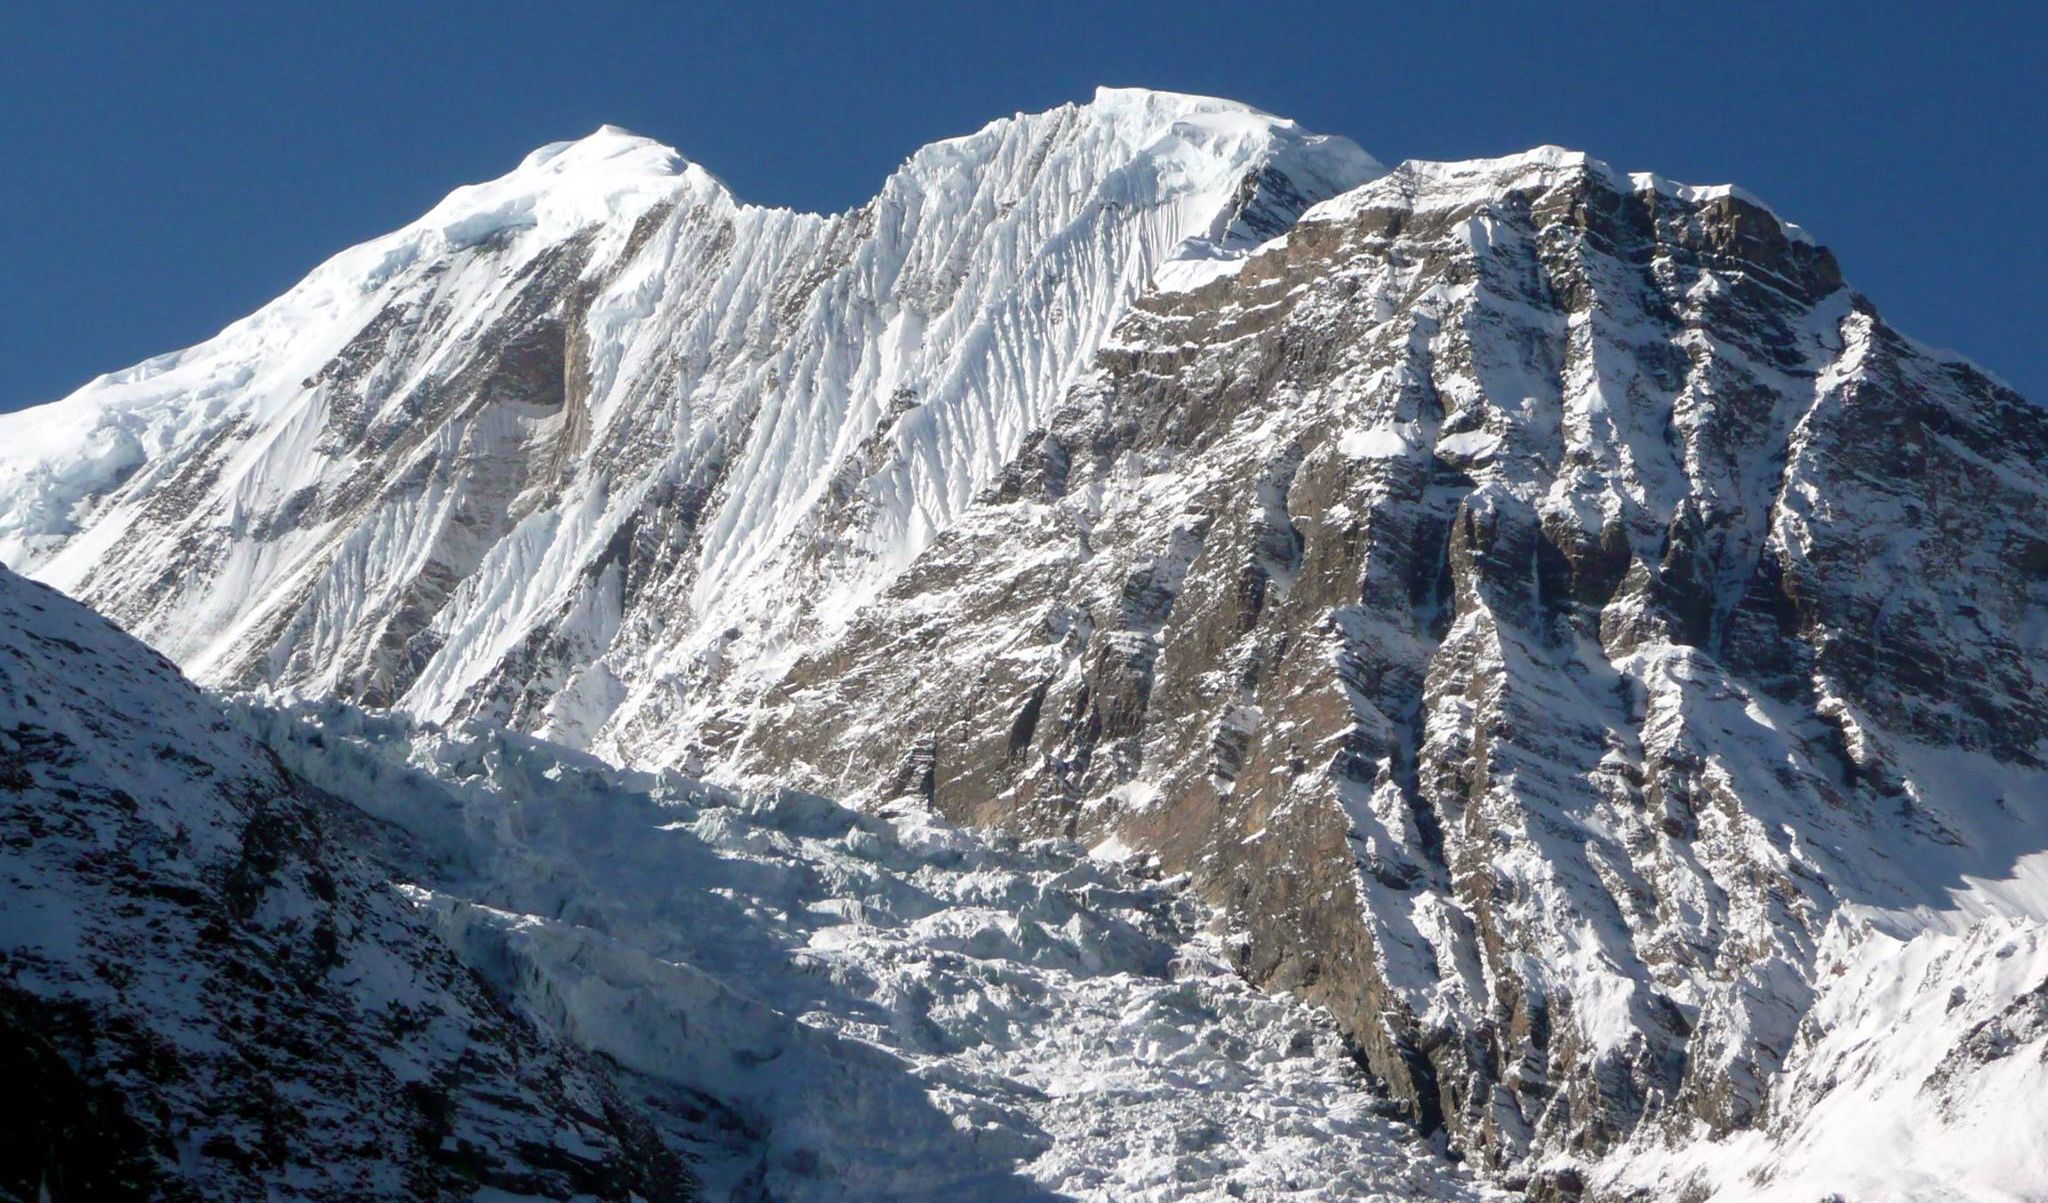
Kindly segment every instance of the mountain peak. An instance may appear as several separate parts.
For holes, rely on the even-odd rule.
[[[1808,230],[1784,218],[1753,192],[1731,184],[1698,185],[1682,183],[1653,172],[1623,172],[1588,152],[1550,143],[1500,157],[1442,161],[1406,160],[1389,173],[1409,182],[1429,186],[1438,205],[1464,204],[1538,183],[1548,184],[1566,176],[1590,178],[1617,194],[1652,193],[1694,204],[1730,197],[1770,216],[1788,240],[1818,246]],[[1325,201],[1314,215],[1318,219],[1340,219],[1376,201],[1371,188],[1363,188]]]
[[[1284,144],[1297,142],[1320,147],[1340,158],[1363,178],[1379,174],[1384,169],[1346,136],[1312,134],[1294,120],[1269,113],[1248,104],[1226,98],[1133,87],[1097,87],[1091,101],[1076,107],[1088,115],[1138,137],[1177,135],[1198,145],[1207,145],[1219,136],[1268,138]]]
[[[724,192],[724,185],[669,146],[613,125],[604,125],[583,138],[546,144],[527,155],[514,170],[493,180],[457,188],[417,223],[415,228],[440,229],[453,245],[467,245],[510,227],[540,226],[559,236],[597,222],[630,222],[652,205],[684,188]]]
[[[1153,111],[1183,110],[1191,112],[1236,112],[1277,121],[1286,121],[1242,102],[1220,97],[1139,87],[1104,86],[1097,87],[1087,107],[1107,112],[1148,110]]]
[[[283,845],[258,825],[310,786],[398,831],[388,874],[349,884],[330,949],[408,921],[388,883],[438,916],[406,963],[445,963],[447,933],[513,1005],[697,1113],[738,1090],[748,1180],[778,1198],[947,1195],[833,1160],[825,1140],[966,1183],[1088,1177],[1087,1199],[1213,1197],[1230,1158],[1258,1168],[1260,1129],[1209,1105],[1264,1084],[1253,1047],[1364,1082],[1335,1041],[1190,1027],[1172,998],[1235,1014],[1148,915],[1088,903],[1176,883],[1167,911],[1216,926],[1219,965],[1328,1010],[1381,1097],[1295,1092],[1303,1116],[1404,1112],[1444,1151],[1536,1197],[1901,1197],[1927,1181],[1996,1199],[2048,1178],[2023,1135],[2047,1126],[2048,845],[2037,818],[2048,806],[2048,414],[1895,334],[1818,249],[1740,192],[1627,173],[1567,148],[1383,170],[1354,145],[1224,99],[1108,87],[914,151],[868,203],[828,216],[740,203],[669,147],[613,126],[544,147],[395,232],[344,252],[223,335],[0,421],[0,556],[77,595],[214,686],[325,701],[294,716],[242,707],[260,748],[167,670],[0,575],[0,803],[34,839],[0,839],[1,938],[71,890],[96,944],[46,924],[93,991],[128,948],[159,949],[129,999],[221,997],[235,1032],[256,1031],[258,995],[325,1012],[342,1057],[280,1058],[252,1087],[308,1081],[337,1103],[337,1150],[432,1117],[357,1125],[348,1108],[387,1082],[339,1072],[391,1049],[362,1044],[394,981],[335,964],[299,922],[335,900],[263,866],[317,853],[322,809]],[[1098,1117],[1152,1089],[1106,1053],[1134,1021],[1204,1100],[1156,1097],[1160,1125],[1102,1139]],[[1344,1151],[1341,1177],[1287,1168],[1298,1199],[1368,1189],[1437,1197]],[[922,819],[929,811],[1016,835],[983,863]],[[492,1002],[458,973],[436,1001],[456,1042]],[[0,945],[0,1038],[40,963]],[[220,897],[162,946],[144,901]],[[152,1074],[145,1086],[200,1107],[250,1090]],[[283,991],[237,989],[244,945],[286,970]],[[1149,885],[1091,876],[1080,848],[1143,866]],[[715,800],[662,770],[779,790]],[[402,1076],[443,1090],[463,1061],[454,1054]],[[915,1128],[880,1107],[965,1100]],[[518,1073],[478,1075],[480,1105],[523,1089]],[[615,774],[502,727],[650,772]],[[1328,1157],[1333,1135],[1289,1123],[1289,1142]],[[214,975],[210,995],[175,987],[188,964]],[[360,720],[344,700],[413,715]]]
[[[560,172],[589,167],[599,163],[616,162],[618,166],[659,175],[676,175],[691,165],[674,148],[623,127],[607,123],[581,138],[550,143],[538,148],[525,157],[517,170],[526,171],[547,168]]]

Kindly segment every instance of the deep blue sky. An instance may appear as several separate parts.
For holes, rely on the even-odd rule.
[[[565,5],[516,3],[123,5],[15,0],[0,11],[0,409],[54,398],[100,372],[200,340],[280,292],[329,253],[407,222],[457,184],[501,174],[534,146],[615,122],[668,142],[728,181],[744,199],[830,210],[861,202],[914,147],[1015,111],[1047,108],[1109,82],[1227,95],[1355,139],[1384,161],[1505,153],[1550,141],[1690,182],[1740,182],[1837,250],[1849,278],[1911,335],[1964,352],[2047,403],[2048,263],[2048,20],[2025,4],[1655,2],[1448,4],[1404,3],[936,4]]]

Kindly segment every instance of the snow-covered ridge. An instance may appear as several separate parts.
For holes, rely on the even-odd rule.
[[[737,202],[720,179],[661,143],[608,123],[586,137],[539,146],[503,177],[457,188],[420,218],[401,229],[335,254],[282,296],[203,343],[104,374],[58,402],[0,413],[0,491],[31,494],[37,504],[26,513],[0,511],[0,560],[20,569],[37,561],[33,540],[61,524],[66,509],[175,442],[179,431],[221,417],[220,394],[252,391],[259,379],[240,374],[225,382],[214,360],[231,355],[247,364],[251,351],[293,351],[297,362],[323,361],[336,350],[330,328],[360,326],[363,306],[348,303],[374,295],[405,268],[513,231],[530,232],[532,243],[551,244],[595,225],[622,239],[649,208],[685,193]],[[1200,186],[1200,151],[1221,145],[1226,157],[1242,155],[1244,143],[1278,130],[1293,136],[1302,165],[1335,191],[1379,171],[1378,165],[1346,139],[1308,135],[1293,123],[1226,100],[1126,88],[1101,88],[1085,111],[1117,132],[1132,153],[1158,151],[1160,174],[1170,188]],[[966,136],[934,142],[907,160],[898,175],[927,175],[1032,117],[1021,113]],[[189,402],[194,392],[212,402],[195,414],[155,413],[165,401]],[[1220,226],[1204,233],[1220,242],[1228,232]],[[289,374],[281,364],[274,384]]]
[[[405,269],[511,231],[530,231],[534,242],[552,242],[592,225],[627,228],[648,208],[682,190],[723,191],[723,185],[668,147],[608,124],[582,139],[553,143],[533,151],[513,171],[492,181],[460,187],[408,226],[333,255],[286,293],[204,343],[99,376],[65,400],[0,414],[0,483],[12,491],[37,471],[64,472],[80,484],[103,484],[105,480],[72,463],[80,444],[122,444],[124,451],[100,466],[108,474],[134,467],[134,457],[160,454],[172,446],[181,431],[223,417],[222,402],[283,380],[295,364],[323,362],[336,338],[352,334],[383,287]],[[16,567],[33,557],[4,540],[39,534],[33,526],[0,525],[0,557]],[[274,379],[254,374],[259,352],[290,352],[293,362],[279,365]],[[218,362],[231,356],[241,371],[230,373]],[[66,505],[78,498],[59,496],[51,502]]]
[[[207,682],[263,683],[402,704],[430,716],[474,710],[633,758],[675,759],[712,710],[766,678],[808,627],[834,625],[892,578],[998,470],[1160,266],[1180,258],[1229,259],[1285,230],[1304,208],[1380,171],[1357,146],[1223,100],[1107,88],[1090,103],[1004,119],[913,153],[867,205],[830,217],[744,204],[666,147],[613,129],[537,151],[503,179],[464,188],[406,229],[338,255],[285,296],[204,345],[104,379],[53,405],[0,418],[0,558],[101,606]]]
[[[1546,144],[1521,153],[1493,158],[1449,161],[1404,160],[1381,179],[1318,205],[1302,218],[1306,221],[1340,221],[1385,199],[1387,189],[1399,194],[1417,193],[1427,198],[1427,207],[1437,209],[1462,207],[1520,188],[1552,186],[1563,177],[1579,174],[1590,175],[1620,193],[1651,193],[1696,204],[1730,196],[1773,216],[1787,237],[1810,245],[1816,242],[1804,228],[1781,217],[1756,195],[1733,184],[1695,185],[1677,182],[1652,172],[1624,173],[1585,152]]]

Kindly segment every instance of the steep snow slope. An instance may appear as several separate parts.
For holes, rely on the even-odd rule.
[[[0,1063],[13,1103],[0,1152],[0,1196],[12,1199],[311,1199],[524,1197],[674,1200],[691,1197],[689,1175],[593,1061],[495,999],[378,870],[355,857],[336,817],[155,654],[64,597],[0,568]]]
[[[1409,165],[1321,206],[1241,265],[1141,297],[1079,386],[997,482],[845,633],[800,659],[735,744],[737,763],[844,796],[920,796],[954,818],[1154,850],[1233,914],[1245,971],[1331,1006],[1422,1123],[1446,1122],[1462,1147],[1508,1170],[1576,1182],[1591,1157],[1759,1129],[1761,1142],[1842,1142],[1849,1087],[1816,1106],[1830,1073],[1876,1088],[1917,1063],[1886,1064],[1879,1032],[1915,1025],[1932,1051],[2033,988],[2020,969],[1983,960],[2005,937],[1954,927],[1988,909],[2040,922],[2044,893],[2009,886],[2048,840],[2048,416],[1980,373],[1924,352],[1889,329],[1811,240],[1738,194],[1621,175],[1582,155],[1550,149],[1498,161]],[[1968,999],[1947,1019],[1881,990],[1887,939],[1909,963],[1941,961]],[[1919,1144],[1895,1141],[1854,1154],[1896,1171]],[[1961,1104],[1927,1132],[1993,1133]]]
[[[463,955],[557,1030],[607,1058],[655,1115],[678,1090],[724,1100],[723,1125],[679,1124],[710,1195],[785,1200],[1084,1200],[1477,1198],[1483,1193],[1387,1111],[1339,1045],[1327,1018],[1244,984],[1180,891],[1064,847],[986,838],[949,828],[914,806],[864,815],[816,797],[779,791],[737,796],[684,779],[628,773],[480,723],[433,730],[327,703],[242,714],[295,771],[390,823],[381,852]]]
[[[1787,1053],[1784,1073],[1772,1084],[1771,1121],[1717,1140],[1645,1142],[1583,1173],[1597,1191],[1782,1203],[1831,1198],[1929,1203],[2000,1203],[2041,1198],[2048,1187],[2048,1018],[2048,903],[2035,881],[2036,894],[2023,911],[1986,917],[1955,928],[1945,923],[1902,939],[1879,928],[1846,923],[1828,935],[1819,953],[1819,991]],[[2000,892],[1997,883],[1978,883],[1980,889],[1959,891],[1957,902],[1966,908]]]
[[[836,624],[914,556],[1015,450],[1158,264],[1177,257],[1225,263],[1287,227],[1303,208],[1378,172],[1358,148],[1225,101],[1106,88],[1089,104],[1011,118],[916,152],[862,208],[832,218],[745,205],[670,150],[613,129],[537,152],[506,178],[460,191],[407,229],[336,256],[283,298],[204,345],[98,380],[68,400],[0,419],[0,558],[96,605],[209,683],[272,684],[441,715],[476,713],[643,761],[674,762],[725,731],[708,717],[782,662],[789,639]]]

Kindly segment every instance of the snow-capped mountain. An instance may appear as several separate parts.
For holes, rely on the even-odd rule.
[[[914,154],[867,205],[832,218],[748,205],[669,149],[615,129],[537,151],[505,178],[459,191],[406,229],[335,256],[284,297],[203,345],[101,379],[56,405],[0,418],[0,558],[89,602],[177,660],[199,680],[401,705],[423,715],[483,714],[638,762],[674,762],[809,631],[833,628],[917,553],[1000,467],[1076,376],[1128,301],[1167,260],[1227,261],[1286,228],[1302,209],[1379,171],[1357,147],[1223,101],[1105,89],[1089,104],[1003,120]]]
[[[1474,1189],[1372,1123],[1270,1130],[1178,1095],[1152,1127],[1065,1109],[1076,1045],[1120,1032],[1099,1006],[1166,1007],[1157,1032],[1242,1009],[1230,1050],[1179,1084],[1253,1091],[1262,1114],[1357,1116],[1363,1094],[1335,1071],[1273,1058],[1267,1032],[1322,1031],[1287,1005],[1152,985],[1214,953],[1159,888],[1053,849],[923,834],[926,813],[1156,864],[1226,916],[1228,961],[1253,982],[1324,1006],[1399,1111],[1507,1184],[1542,1198],[2009,1198],[2048,1191],[2043,1053],[2048,1037],[2048,415],[1981,371],[1892,331],[1815,240],[1744,193],[1622,173],[1571,151],[1382,169],[1353,145],[1223,101],[1107,89],[1090,104],[1009,119],[915,153],[867,206],[830,218],[748,206],[667,149],[613,129],[544,150],[395,234],[344,253],[214,342],[101,379],[62,403],[0,418],[0,557],[98,607],[210,685],[270,690],[233,720],[301,777],[377,816],[374,861],[548,1037],[623,1074],[605,1080],[706,1175],[803,1195],[807,1164],[878,1193],[951,1190],[977,1173],[1100,1198],[1174,1198],[1225,1182],[1250,1193]],[[750,1049],[756,1005],[907,1066],[912,1131],[980,1132],[987,1148],[864,1162],[833,1108],[807,1112],[767,1076],[650,1056],[646,1027],[708,1008]],[[772,1045],[811,1078],[897,1095],[807,1035]],[[1064,977],[998,985],[936,952],[988,950]],[[662,1119],[673,1089],[715,1100],[746,1138]],[[670,770],[842,799],[788,806],[648,772]],[[1243,1159],[1167,1133],[1208,1125],[1269,1150]],[[741,1008],[718,991],[796,963],[833,982],[764,980]],[[1304,1150],[1323,1142],[1375,1169],[1352,1183]],[[498,722],[631,768],[587,761],[468,720]],[[1097,998],[1106,948],[1135,992]],[[1069,924],[1074,890],[1116,905]],[[774,1114],[816,1138],[759,1135]],[[411,713],[366,719],[331,698]],[[715,880],[722,903],[666,883]]]

